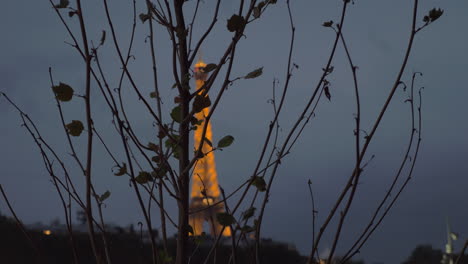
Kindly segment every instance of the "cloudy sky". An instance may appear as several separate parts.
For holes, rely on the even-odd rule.
[[[468,86],[468,40],[466,17],[468,2],[461,0],[440,1],[428,0],[420,3],[418,21],[422,26],[422,18],[431,8],[440,7],[445,11],[443,17],[417,35],[403,81],[409,84],[413,71],[422,72],[423,76],[416,80],[416,87],[423,87],[423,140],[413,177],[392,211],[358,257],[368,262],[401,263],[417,244],[430,244],[442,250],[445,242],[445,222],[447,217],[462,239],[468,239],[468,137]],[[310,178],[313,184],[319,221],[323,221],[353,167],[354,159],[353,135],[355,107],[352,78],[343,48],[341,44],[332,64],[336,70],[330,76],[332,101],[321,100],[315,118],[309,123],[297,144],[283,161],[274,184],[267,208],[263,230],[264,236],[295,244],[302,254],[307,254],[311,246],[311,206],[307,183]],[[84,90],[84,64],[74,49],[67,44],[71,40],[47,0],[37,1],[4,1],[0,10],[0,91],[5,92],[36,121],[45,138],[65,157],[69,153],[59,121],[48,75],[48,68],[52,67],[55,80],[71,84],[80,95]],[[219,182],[228,193],[249,177],[253,170],[273,112],[271,104],[273,79],[277,78],[280,86],[284,83],[290,31],[285,1],[279,1],[257,21],[249,25],[238,47],[232,76],[241,76],[263,65],[264,74],[256,80],[238,80],[228,90],[212,120],[215,141],[228,133],[235,137],[235,143],[230,148],[216,154]],[[355,0],[347,15],[344,34],[358,71],[362,108],[362,129],[369,131],[392,85],[401,64],[409,35],[413,1],[387,1]],[[63,219],[58,198],[43,166],[37,149],[21,124],[18,113],[0,97],[0,163],[2,170],[0,182],[7,192],[18,214],[25,223],[48,222],[56,218]],[[405,150],[410,130],[410,116],[407,92],[399,88],[367,154],[376,156],[363,173],[356,199],[346,223],[342,241],[338,247],[338,254],[346,251],[363,228],[389,185]],[[293,60],[299,67],[293,74],[284,111],[280,117],[280,141],[284,139],[314,88],[328,57],[334,36],[334,32],[320,25],[325,21],[339,19],[342,0],[294,0],[291,7],[297,32]],[[94,181],[98,192],[112,191],[105,210],[107,221],[122,225],[143,221],[136,204],[135,196],[126,179],[114,177],[110,169],[112,165],[101,147],[96,147]],[[148,95],[152,86],[151,66],[146,42],[147,26],[137,21],[135,44],[130,68],[138,85]],[[231,35],[226,29],[226,21],[237,9],[237,1],[223,1],[219,21],[202,49],[205,62],[216,62],[230,41]],[[170,43],[165,31],[160,28],[155,32],[159,70],[165,111],[172,109],[175,93],[172,89]],[[112,1],[111,11],[122,47],[127,47],[132,23],[132,1]],[[132,93],[127,92],[127,110],[142,138],[148,141],[154,140],[150,118]],[[100,1],[84,1],[89,38],[98,44],[102,30],[108,30]],[[118,142],[110,122],[111,116],[102,99],[96,98],[94,106],[97,127],[118,152]],[[102,51],[103,64],[112,86],[117,86],[120,69],[112,43],[109,38]],[[194,40],[198,39],[211,19],[214,0],[205,0],[200,9],[200,18],[194,31]],[[84,119],[84,107],[78,98],[65,105],[66,120]],[[327,251],[334,233],[328,232],[320,249],[321,253]],[[77,20],[65,15],[73,30],[77,30]],[[137,14],[144,11],[144,1],[137,0]],[[3,200],[0,204],[0,213],[10,215]],[[186,11],[191,13],[195,0],[186,3]],[[85,181],[77,172],[75,178],[77,184]],[[83,137],[75,141],[78,146],[85,144]],[[125,80],[124,87],[129,91],[129,83]],[[458,241],[455,249],[460,249],[462,242]]]

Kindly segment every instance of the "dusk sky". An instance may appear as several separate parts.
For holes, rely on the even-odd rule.
[[[413,177],[390,213],[356,258],[371,263],[402,263],[417,245],[430,244],[439,249],[444,249],[446,217],[461,239],[454,244],[457,252],[468,237],[468,68],[468,2],[464,0],[424,0],[420,2],[417,21],[421,26],[423,17],[434,7],[445,10],[442,17],[418,33],[402,80],[410,85],[412,72],[422,72],[423,76],[416,78],[416,88],[424,87],[422,94],[422,143]],[[262,228],[263,236],[294,244],[302,254],[308,255],[311,245],[311,205],[307,182],[312,180],[319,224],[323,221],[352,170],[355,162],[353,133],[355,109],[354,92],[351,72],[341,43],[333,62],[334,72],[329,76],[331,100],[322,99],[313,118],[290,154],[283,159],[272,189]],[[84,94],[85,68],[81,57],[67,42],[72,41],[47,0],[37,1],[4,1],[0,13],[0,92],[4,92],[31,116],[46,139],[67,161],[71,168],[78,169],[68,156],[69,150],[60,122],[47,70],[52,67],[54,81],[71,84],[77,94]],[[253,80],[238,80],[228,89],[212,119],[214,142],[229,134],[234,136],[235,142],[230,148],[215,153],[220,185],[229,193],[250,177],[258,158],[273,112],[271,103],[273,78],[277,78],[281,88],[284,82],[291,31],[285,1],[280,0],[266,11],[259,20],[249,25],[237,48],[233,72],[234,77],[242,76],[259,67],[263,67],[263,75]],[[357,70],[362,106],[362,129],[369,132],[391,88],[403,59],[410,32],[413,1],[356,0],[349,7],[343,32]],[[0,96],[0,181],[20,218],[27,224],[38,222],[49,223],[55,219],[65,219],[57,194],[44,167],[38,149],[21,124],[21,118],[12,106]],[[355,240],[388,188],[399,166],[409,139],[410,119],[408,92],[401,87],[397,92],[364,160],[375,157],[364,170],[356,198],[346,222],[337,254],[343,254]],[[284,139],[316,85],[330,52],[335,33],[321,24],[325,21],[339,21],[342,0],[293,0],[291,5],[296,32],[296,38],[292,61],[300,67],[293,73],[284,111],[280,117],[280,143]],[[93,166],[95,187],[99,193],[112,192],[104,211],[107,222],[124,226],[144,220],[127,178],[113,176],[111,169],[113,164],[96,140],[96,152]],[[113,88],[117,86],[121,67],[112,44],[101,1],[84,1],[89,38],[98,45],[102,30],[108,31],[107,41],[101,50],[103,65]],[[132,60],[129,67],[138,85],[148,97],[153,85],[149,46],[145,41],[148,27],[138,19]],[[159,27],[156,32],[158,67],[166,121],[176,95],[172,73],[171,44],[166,31]],[[226,29],[226,21],[238,8],[238,1],[229,0],[222,3],[218,22],[202,48],[203,59],[208,63],[216,63],[230,42],[233,34]],[[128,114],[140,136],[148,142],[155,138],[152,120],[130,89],[126,79],[124,85]],[[111,122],[111,114],[93,84],[96,129],[106,137],[111,147],[120,150],[120,143]],[[111,11],[122,47],[127,48],[132,22],[132,0],[111,1]],[[204,0],[201,5],[199,20],[193,34],[196,42],[211,20],[215,0]],[[84,103],[76,96],[71,102],[63,104],[66,120],[84,119]],[[333,231],[327,233],[320,247],[320,253],[326,253],[334,235]],[[82,135],[76,142],[79,154],[84,158],[86,137]],[[79,36],[77,18],[71,18],[62,10],[66,19]],[[84,177],[75,169],[74,181],[83,189]],[[146,11],[145,1],[137,0],[137,14]],[[10,215],[5,202],[0,200],[0,214]],[[184,5],[190,14],[196,1],[190,0]],[[169,204],[169,212],[175,217],[177,210],[175,204]],[[155,229],[160,226],[154,209]],[[213,86],[215,94],[219,91],[219,82]],[[331,223],[331,231],[336,227],[336,221]]]

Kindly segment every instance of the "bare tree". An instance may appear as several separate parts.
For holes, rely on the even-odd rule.
[[[49,0],[71,41],[69,45],[80,55],[84,63],[84,94],[80,95],[66,82],[56,82],[51,68],[50,80],[63,130],[67,138],[68,149],[79,171],[74,171],[67,158],[58,154],[45,139],[32,119],[3,92],[4,97],[19,113],[24,125],[39,149],[45,165],[62,203],[73,250],[72,208],[77,207],[84,211],[91,245],[97,263],[112,263],[111,251],[103,211],[103,203],[110,195],[109,191],[101,194],[95,189],[93,167],[97,166],[95,153],[97,146],[104,148],[110,161],[114,164],[113,171],[114,175],[128,177],[138,202],[151,243],[153,263],[173,262],[179,264],[190,263],[193,228],[189,224],[189,214],[198,213],[190,210],[190,184],[196,164],[210,152],[222,150],[233,143],[235,137],[228,135],[215,144],[206,137],[209,122],[226,97],[226,90],[240,80],[257,78],[263,74],[263,68],[258,68],[238,78],[232,75],[236,60],[238,43],[244,42],[245,30],[268,14],[275,5],[287,12],[290,31],[281,34],[290,39],[282,86],[275,80],[272,86],[272,99],[273,113],[255,166],[250,175],[243,175],[238,187],[230,193],[222,191],[222,199],[207,206],[204,210],[222,204],[226,211],[218,214],[216,220],[224,228],[215,238],[204,263],[209,262],[222,238],[223,230],[227,228],[231,230],[232,253],[230,259],[231,263],[238,263],[236,249],[243,243],[254,244],[255,253],[252,262],[261,263],[261,236],[270,192],[284,157],[291,155],[305,128],[312,121],[321,100],[331,99],[330,79],[335,67],[347,67],[351,70],[350,83],[354,88],[355,116],[354,138],[355,162],[333,206],[322,223],[317,222],[315,205],[321,201],[314,200],[311,180],[309,185],[313,208],[311,223],[313,227],[308,263],[315,263],[321,259],[329,263],[333,262],[345,222],[359,188],[360,177],[373,156],[367,152],[399,87],[408,94],[409,116],[411,123],[408,133],[407,149],[388,189],[377,204],[373,215],[339,262],[345,263],[358,253],[379,226],[410,180],[416,162],[422,134],[421,114],[422,110],[421,90],[415,83],[418,73],[413,73],[410,83],[406,84],[403,79],[414,43],[416,35],[442,15],[443,10],[433,9],[421,17],[418,7],[418,0],[414,0],[411,9],[412,22],[408,27],[408,44],[396,77],[375,121],[368,132],[363,130],[358,68],[354,63],[352,53],[347,44],[346,14],[353,0],[341,0],[341,14],[338,19],[322,22],[324,27],[334,32],[334,38],[320,76],[312,86],[312,92],[289,127],[282,127],[283,135],[280,131],[279,120],[284,109],[293,74],[299,67],[293,62],[296,34],[294,14],[289,0],[278,4],[276,0],[237,1],[237,7],[223,29],[230,32],[230,38],[216,61],[194,71],[193,65],[209,36],[216,34],[215,25],[220,24],[219,10],[224,3],[220,0],[207,2],[192,0],[192,8],[185,8],[187,1],[182,0],[132,1],[132,21],[130,34],[124,45],[123,34],[115,25],[109,0],[102,0],[106,25],[93,25],[87,21],[88,13],[80,0],[72,2],[62,0],[58,3]],[[149,97],[136,78],[131,65],[137,63],[132,54],[136,27],[146,30],[153,77],[153,87]],[[131,94],[144,109],[154,127],[154,141],[148,144],[138,129],[137,122],[128,115],[128,99],[125,94]],[[102,101],[109,111],[115,135],[119,140],[119,145],[107,143],[111,140],[98,131],[108,130],[97,120],[96,105]],[[162,97],[161,78],[170,78],[177,93],[172,111],[165,113],[162,106],[163,101],[167,103],[172,99]],[[64,109],[69,100],[81,100],[85,117],[84,121],[74,120],[68,123]],[[212,19],[199,35],[195,29],[201,5],[213,5]],[[169,256],[167,232],[167,225],[177,228],[176,256]],[[320,257],[318,249],[327,231],[334,235],[330,255]],[[108,49],[116,56],[111,60],[122,69],[117,75],[110,73],[101,57]],[[162,51],[172,54],[170,64],[157,58],[158,43],[169,40],[170,49]],[[344,50],[349,65],[332,65],[339,48]],[[193,148],[190,144],[190,136],[196,128],[202,131],[199,144]],[[201,87],[194,89],[191,83],[198,73],[208,78]],[[97,45],[91,39],[89,31],[96,31],[98,27],[105,27]],[[177,204],[177,213],[173,216],[167,209],[167,198]],[[159,246],[153,230],[156,222],[161,228],[162,240]],[[173,76],[160,76],[158,69],[169,66]],[[77,147],[75,137],[86,137],[86,146]],[[194,115],[209,107],[207,115],[198,120]],[[151,217],[153,208],[157,208],[160,217],[157,221]],[[167,32],[166,36],[155,35],[157,28]],[[84,191],[75,187],[84,181]],[[137,15],[137,6],[146,10]],[[331,226],[334,218],[337,222],[336,226]]]

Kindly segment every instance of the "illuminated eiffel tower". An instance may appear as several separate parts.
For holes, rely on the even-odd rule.
[[[190,215],[189,222],[193,229],[195,235],[202,235],[204,223],[208,223],[211,236],[218,236],[222,228],[216,219],[216,214],[224,211],[223,202],[213,206],[212,205],[220,201],[220,191],[218,183],[214,152],[210,146],[205,142],[201,151],[206,155],[196,162],[192,176],[192,184],[190,210],[192,212],[197,212]],[[201,71],[206,65],[200,58],[195,66],[195,70],[196,90],[199,90],[203,85],[206,79],[207,74]],[[204,121],[197,128],[194,133],[194,144],[195,148],[199,147],[200,141],[202,136],[203,128],[205,124]],[[209,113],[209,106],[200,112],[195,114],[196,120],[204,120]],[[212,133],[211,122],[208,122],[205,138],[211,142],[212,140]],[[231,236],[231,231],[227,226],[223,232],[223,236]]]

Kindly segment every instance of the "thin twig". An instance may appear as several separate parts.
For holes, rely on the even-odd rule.
[[[463,247],[461,251],[458,256],[456,261],[455,264],[461,264],[461,261],[464,256],[464,254],[466,250],[468,247],[468,238],[465,242]]]
[[[41,257],[41,254],[39,250],[27,232],[25,228],[22,223],[17,216],[13,208],[10,203],[8,198],[1,184],[0,185],[0,190],[5,201],[10,211],[14,218],[17,225],[23,233],[30,243],[31,247],[33,248],[37,255],[40,261]]]

